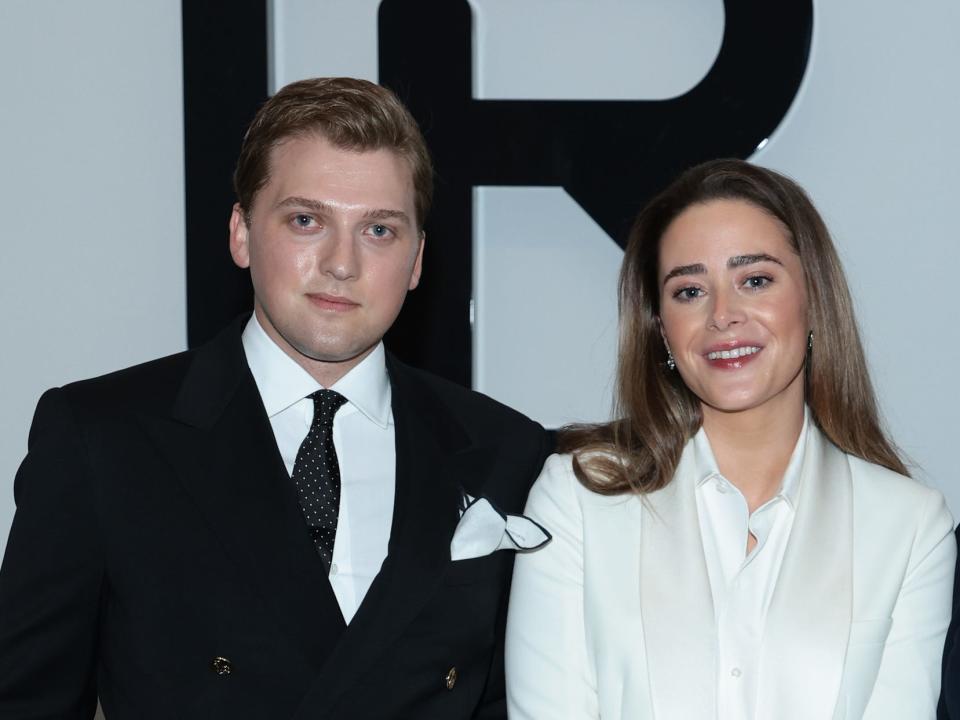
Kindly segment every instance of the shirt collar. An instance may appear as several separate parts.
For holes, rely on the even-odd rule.
[[[291,358],[269,337],[253,313],[243,332],[242,342],[247,361],[263,401],[268,417],[273,417],[323,387],[308,372]],[[345,397],[349,403],[382,429],[392,423],[391,402],[391,390],[386,368],[384,347],[381,341],[372,352],[331,387]]]
[[[800,478],[809,424],[809,410],[805,405],[804,410],[804,419],[800,434],[785,471],[780,490],[776,495],[784,498],[792,508],[796,508],[796,502],[799,491]],[[708,438],[702,425],[690,442],[689,446],[692,453],[698,488],[714,477],[724,478],[720,472]]]

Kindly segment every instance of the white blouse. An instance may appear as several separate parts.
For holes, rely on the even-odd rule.
[[[776,495],[751,514],[746,499],[737,487],[721,474],[705,431],[701,428],[692,440],[692,461],[697,482],[695,496],[697,513],[712,596],[717,636],[717,720],[754,720],[761,670],[761,644],[767,613],[793,524],[799,487],[800,467],[805,443],[807,423],[806,419]],[[747,534],[751,532],[757,541],[752,551],[746,555]]]

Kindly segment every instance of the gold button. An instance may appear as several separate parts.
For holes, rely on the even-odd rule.
[[[446,689],[451,690],[453,689],[456,683],[458,675],[456,667],[451,667],[448,671],[446,675],[444,680]]]
[[[211,662],[211,669],[218,675],[228,675],[232,673],[232,665],[231,661],[223,657],[217,656]]]

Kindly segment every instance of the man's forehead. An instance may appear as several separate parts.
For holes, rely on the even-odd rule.
[[[302,152],[304,148],[314,148],[320,150],[328,150],[333,153],[341,154],[346,157],[366,158],[377,157],[390,158],[407,169],[409,176],[409,180],[413,185],[413,165],[407,155],[398,149],[387,145],[367,146],[349,143],[338,142],[321,131],[296,132],[282,137],[272,144],[267,155],[268,169],[275,162],[279,155],[289,152]]]
[[[411,164],[403,154],[391,148],[359,149],[337,146],[321,135],[291,136],[271,149],[268,159],[266,181],[258,195],[266,195],[271,206],[294,203],[290,198],[320,203],[330,202],[330,198],[323,197],[324,191],[357,199],[369,209],[412,213],[415,203],[415,186]]]

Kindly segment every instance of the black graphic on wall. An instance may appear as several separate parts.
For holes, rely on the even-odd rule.
[[[192,348],[208,340],[240,313],[252,309],[252,290],[248,272],[235,267],[229,254],[227,224],[233,202],[232,175],[244,131],[261,103],[267,98],[267,0],[181,0],[183,34],[187,309],[188,344]]]
[[[615,241],[622,245],[629,222],[646,199],[682,169],[703,160],[724,156],[747,157],[778,126],[795,96],[807,65],[813,15],[811,0],[781,0],[774,11],[762,0],[726,1],[725,29],[720,52],[710,71],[696,87],[681,97],[664,101],[496,101],[472,99],[472,14],[467,0],[383,0],[379,12],[379,81],[398,92],[422,125],[437,166],[438,180],[433,213],[428,222],[424,278],[386,339],[389,347],[404,360],[469,386],[471,378],[471,337],[468,308],[472,292],[472,188],[479,185],[562,186]],[[246,274],[233,268],[226,246],[226,220],[232,200],[230,177],[244,128],[266,95],[266,0],[209,0],[202,4],[183,1],[187,188],[188,328],[191,347],[203,341],[253,303]],[[523,303],[523,288],[503,288]],[[570,328],[571,343],[578,329]]]
[[[714,157],[748,157],[779,124],[795,96],[805,71],[812,31],[811,0],[782,0],[774,9],[765,0],[737,0],[725,3],[726,16],[722,45],[714,65],[698,85],[679,98],[663,101],[494,101],[472,99],[472,14],[467,0],[383,0],[379,14],[380,82],[398,92],[421,124],[437,165],[438,181],[435,208],[428,225],[424,277],[391,334],[392,348],[412,361],[464,384],[470,383],[471,351],[469,304],[471,294],[472,188],[479,185],[562,186],[614,240],[622,245],[629,225],[643,202],[683,168]],[[524,288],[502,288],[522,303]],[[579,329],[570,328],[570,342],[575,342]],[[503,352],[522,352],[522,348],[503,348]],[[545,272],[549,273],[549,256],[544,258]]]

